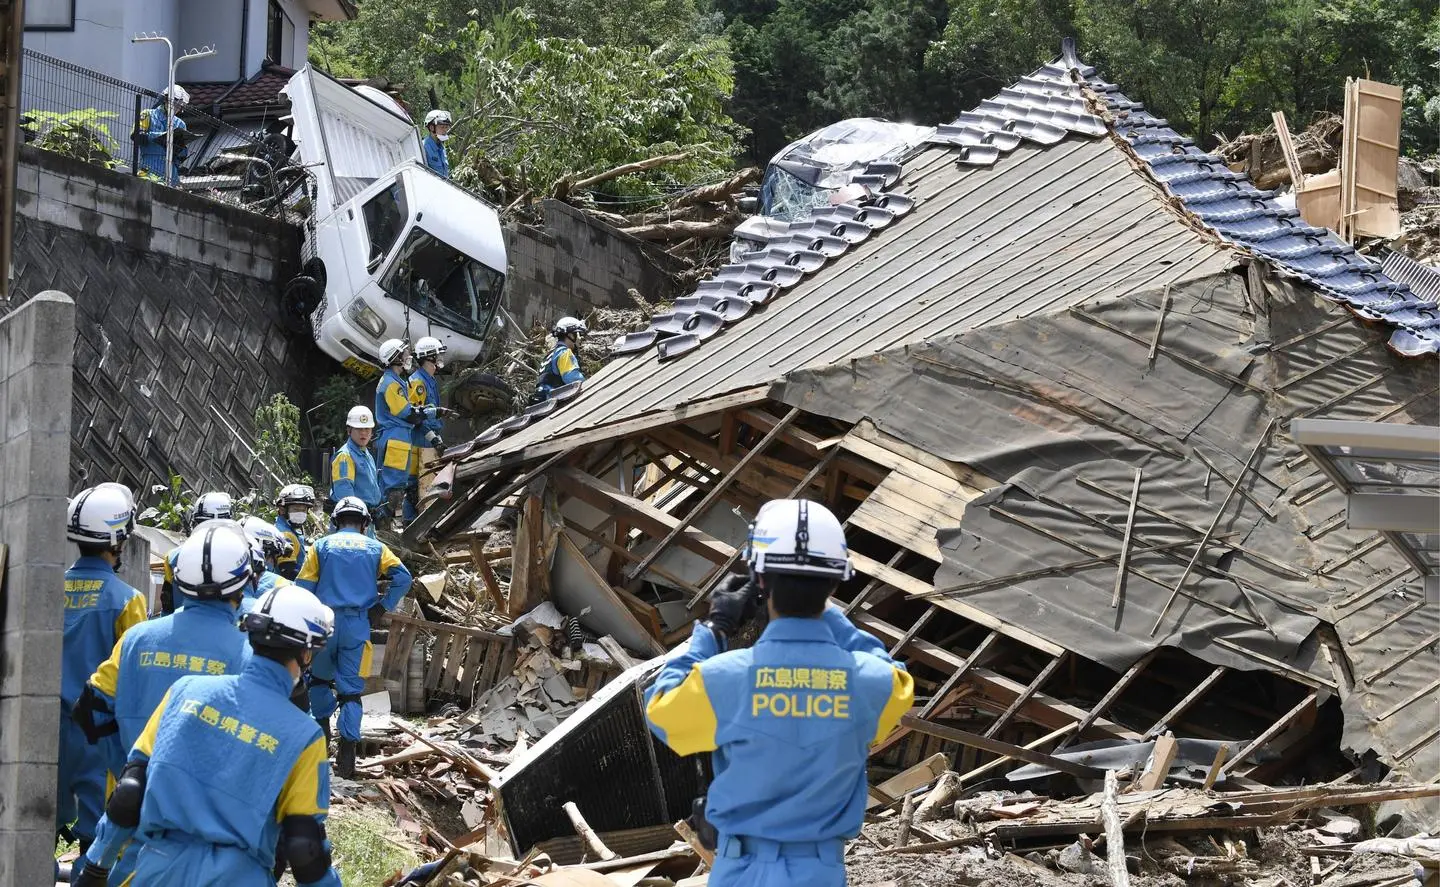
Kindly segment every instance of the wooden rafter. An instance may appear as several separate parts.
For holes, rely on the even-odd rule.
[[[1160,735],[1168,729],[1206,692],[1227,673],[1228,669],[1222,666],[1217,666],[1209,674],[1156,722],[1143,736],[1147,740]]]
[[[1283,731],[1288,728],[1308,710],[1317,705],[1319,690],[1313,690],[1298,703],[1273,723],[1254,740],[1233,756],[1221,769],[1221,774],[1227,774],[1232,771],[1251,754],[1265,746]]]
[[[1000,730],[1004,728],[1021,708],[1034,696],[1066,658],[1068,650],[1061,653],[1050,660],[1035,676],[1030,683],[992,723],[984,734],[986,738],[994,737]]]
[[[630,522],[648,534],[656,536],[664,535],[679,524],[679,520],[650,504],[622,492],[613,486],[570,466],[562,466],[553,470],[553,476],[564,484],[564,491],[607,513],[612,513],[618,509],[626,514]],[[736,552],[735,548],[694,527],[688,527],[676,538],[679,545],[715,563],[723,563]]]
[[[700,502],[666,534],[662,540],[637,564],[627,571],[627,576],[632,579],[642,576],[647,568],[666,552],[671,544],[679,536],[715,502],[725,490],[800,414],[799,408],[792,408],[786,416],[774,425],[765,437],[720,478],[706,493]]]
[[[1098,720],[1109,707],[1130,685],[1157,655],[1158,650],[1151,650],[1131,665],[1093,707],[1085,713],[1078,723],[1077,729],[1071,738],[1078,739]],[[1068,738],[1064,744],[1068,744]]]

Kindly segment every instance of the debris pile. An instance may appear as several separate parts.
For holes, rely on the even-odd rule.
[[[1233,171],[1246,173],[1258,189],[1269,190],[1291,183],[1291,177],[1275,127],[1268,127],[1259,133],[1242,134],[1218,146],[1216,151]],[[1343,121],[1339,115],[1323,115],[1293,139],[1302,171],[1308,175],[1322,174],[1335,168],[1338,163],[1343,131]]]

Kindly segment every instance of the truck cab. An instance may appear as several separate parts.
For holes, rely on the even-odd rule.
[[[302,247],[303,273],[287,284],[285,297],[295,311],[306,315],[320,349],[360,376],[372,377],[380,373],[379,344],[386,339],[434,336],[446,344],[451,361],[477,360],[504,294],[507,259],[498,213],[488,203],[430,171],[425,165],[417,128],[403,108],[383,92],[363,86],[353,89],[307,66],[296,73],[285,88],[292,106],[292,130],[298,160],[313,172],[314,184]]]

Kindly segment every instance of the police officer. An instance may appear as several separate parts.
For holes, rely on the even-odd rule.
[[[357,497],[370,509],[377,509],[383,501],[374,459],[368,447],[374,432],[375,420],[370,408],[363,406],[355,406],[349,410],[347,417],[347,440],[336,452],[331,461],[331,484],[329,496],[332,503],[346,497]]]
[[[450,166],[444,142],[448,140],[452,119],[449,111],[434,109],[427,113],[424,119],[427,135],[423,141],[424,156],[427,167],[437,174],[446,179],[450,178]]]
[[[254,602],[266,592],[277,586],[291,584],[291,580],[280,574],[277,568],[278,561],[291,552],[289,540],[282,536],[275,526],[256,516],[248,516],[240,523],[254,554],[255,582],[251,588],[247,588],[239,607],[241,615],[253,609]]]
[[[416,344],[414,353],[416,364],[409,378],[409,398],[412,408],[424,411],[426,407],[440,407],[440,391],[435,375],[443,365],[441,358],[448,348],[436,337],[421,337]],[[406,492],[405,515],[406,522],[414,519],[418,510],[420,463],[418,455],[425,448],[435,449],[438,455],[443,455],[445,444],[442,436],[443,422],[437,416],[426,418],[412,430],[411,444],[417,455],[412,464],[412,475]]]
[[[380,355],[387,368],[376,386],[375,411],[379,427],[379,483],[384,502],[384,513],[374,513],[377,521],[388,519],[398,522],[402,516],[407,487],[418,464],[418,452],[412,445],[413,430],[425,420],[435,418],[438,409],[433,405],[417,408],[410,403],[410,385],[406,375],[411,370],[409,349],[401,339],[391,339],[381,344]]]
[[[184,517],[182,523],[185,534],[190,535],[202,524],[211,520],[233,520],[235,515],[233,498],[227,493],[220,491],[210,491],[199,496]],[[161,612],[167,614],[174,611],[175,605],[173,582],[174,563],[179,551],[178,546],[166,556],[160,598]]]
[[[709,620],[695,625],[689,644],[669,660],[645,695],[651,730],[681,756],[712,750],[714,774],[704,815],[719,834],[711,887],[735,885],[837,887],[846,883],[842,856],[846,839],[859,834],[866,802],[866,765],[870,746],[884,739],[913,703],[913,680],[877,639],[856,629],[828,597],[852,573],[841,524],[824,506],[805,500],[778,500],[766,503],[756,516],[744,554],[755,578],[731,577],[712,594]],[[754,610],[761,596],[768,596],[769,623],[753,647],[724,652],[728,640]]]
[[[77,864],[73,883],[87,887],[103,887],[122,845],[135,834],[145,844],[136,857],[133,884],[148,887],[191,887],[195,885],[273,885],[286,863],[300,886],[340,887],[325,832],[329,795],[329,770],[324,737],[315,721],[285,702],[305,667],[333,633],[333,614],[309,593],[293,585],[269,591],[243,622],[253,654],[237,676],[187,676],[174,683],[139,735],[108,804],[96,841]],[[277,847],[283,861],[277,867]]]
[[[143,175],[163,181],[173,186],[178,185],[181,162],[188,156],[188,147],[182,142],[180,133],[186,133],[188,129],[184,121],[177,116],[172,116],[167,106],[172,104],[167,99],[173,97],[173,111],[177,115],[189,101],[189,93],[182,87],[175,85],[164,90],[155,106],[141,113],[133,139],[139,147],[139,170]],[[169,171],[164,170],[167,147],[167,134],[172,128],[176,134],[172,139],[171,157],[172,165]]]
[[[110,485],[82,490],[68,505],[66,539],[76,543],[80,556],[65,574],[61,702],[56,832],[73,836],[84,846],[92,840],[104,800],[105,768],[101,752],[88,743],[82,730],[72,719],[88,678],[112,651],[119,638],[147,617],[144,595],[116,577],[125,545],[134,528],[133,498]]]
[[[311,710],[329,736],[329,718],[339,704],[339,742],[336,757],[336,772],[347,779],[353,777],[357,743],[360,739],[361,695],[369,673],[372,650],[370,639],[372,611],[382,606],[385,612],[394,611],[410,588],[412,575],[386,545],[365,535],[370,513],[358,498],[348,497],[337,503],[331,515],[336,531],[316,541],[296,581],[299,586],[314,592],[320,601],[335,611],[336,629],[334,640],[317,656],[311,670]],[[378,581],[387,578],[390,585],[382,601],[379,596]]]
[[[214,519],[204,524],[179,547],[175,565],[175,584],[185,603],[173,614],[134,626],[114,647],[111,655],[90,678],[74,716],[90,742],[100,745],[108,772],[118,781],[130,750],[171,685],[183,676],[237,674],[251,655],[245,637],[237,628],[236,611],[243,594],[249,594],[255,586],[250,544],[234,523]],[[133,869],[140,845],[131,843],[110,873],[114,884],[121,884]]]
[[[317,502],[314,489],[306,484],[288,484],[280,490],[275,503],[278,513],[274,526],[290,543],[290,551],[277,560],[277,571],[286,578],[293,580],[303,563],[309,541],[306,535],[306,527]]]
[[[584,322],[568,315],[559,319],[552,330],[556,343],[540,372],[537,393],[537,399],[542,401],[548,399],[555,388],[584,380],[585,376],[581,370],[578,355],[579,339],[589,331]]]

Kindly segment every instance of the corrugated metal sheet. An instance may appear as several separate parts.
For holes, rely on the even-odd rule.
[[[1415,295],[1427,301],[1440,300],[1440,269],[1419,262],[1402,253],[1392,251],[1382,259],[1381,267],[1386,276],[1393,280],[1406,284]],[[1440,325],[1440,315],[1433,322],[1433,324]]]

